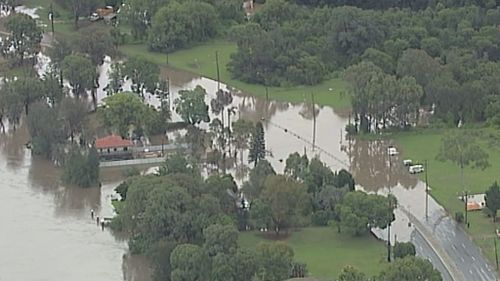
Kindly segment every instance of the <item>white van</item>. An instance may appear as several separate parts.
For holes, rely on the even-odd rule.
[[[388,152],[389,156],[394,156],[399,154],[396,148],[391,146],[391,147],[388,148]]]
[[[413,165],[409,167],[409,173],[412,174],[420,173],[424,171],[423,165]]]

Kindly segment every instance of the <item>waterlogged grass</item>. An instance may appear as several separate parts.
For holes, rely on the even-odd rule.
[[[254,95],[264,97],[266,96],[265,86],[246,83],[232,78],[227,66],[230,60],[230,55],[236,51],[236,45],[230,42],[219,40],[215,40],[192,48],[171,53],[168,57],[168,62],[170,66],[204,76],[213,79],[217,79],[217,71],[215,53],[218,52],[220,76],[221,81],[244,92]],[[295,103],[311,102],[311,94],[314,94],[315,102],[318,104],[328,106],[339,109],[345,109],[350,107],[350,103],[349,99],[345,94],[345,83],[340,79],[333,78],[314,86],[268,87],[268,94],[270,99]],[[141,56],[157,64],[163,65],[167,65],[167,55],[165,54],[149,51],[144,44],[136,44],[134,45],[127,45],[120,47],[120,51],[127,56]]]
[[[346,234],[338,234],[335,228],[329,227],[310,227],[293,232],[289,238],[282,240],[293,248],[296,260],[307,264],[309,274],[313,277],[331,280],[335,280],[344,266],[351,265],[359,269],[370,276],[377,274],[386,267],[385,254],[385,246],[383,242],[376,240],[373,236],[359,237],[352,237]],[[241,247],[254,248],[261,242],[268,241],[256,232],[244,232],[240,234],[239,243]]]
[[[399,146],[404,157],[421,162],[426,159],[428,160],[428,181],[432,189],[430,194],[453,216],[457,211],[464,212],[464,204],[457,198],[463,191],[459,167],[451,162],[443,162],[436,160],[436,156],[440,148],[442,137],[447,133],[443,131],[427,130],[415,132],[395,134],[393,138]],[[490,167],[484,170],[468,168],[464,168],[464,176],[466,189],[472,193],[484,193],[493,182],[500,180],[500,149],[497,149],[500,142],[500,133],[494,129],[488,128],[471,129],[480,140],[480,145],[489,155]],[[483,212],[477,211],[468,213],[470,228],[466,229],[476,243],[494,265],[495,260],[493,242],[495,235],[494,231],[500,224],[494,224]],[[419,175],[423,181],[424,174]]]

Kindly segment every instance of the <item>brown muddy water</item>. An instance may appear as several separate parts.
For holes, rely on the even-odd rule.
[[[11,130],[6,134],[0,134],[0,221],[2,225],[0,233],[0,281],[45,280],[127,280],[148,281],[150,273],[146,262],[140,257],[128,258],[126,241],[106,230],[102,232],[90,218],[90,210],[94,209],[99,216],[113,216],[113,210],[110,201],[114,193],[113,189],[122,181],[121,170],[102,170],[102,186],[85,189],[63,186],[59,180],[61,172],[49,163],[31,156],[30,151],[25,149],[24,144],[29,138],[24,127],[15,132]],[[414,177],[410,176],[400,165],[401,159],[390,159],[393,163],[389,169],[386,151],[388,143],[376,141],[347,141],[343,132],[349,116],[328,107],[313,106],[309,104],[296,105],[287,103],[271,101],[251,96],[233,89],[229,89],[234,95],[232,106],[236,109],[231,119],[243,118],[255,121],[262,120],[265,129],[266,147],[269,151],[268,159],[278,172],[283,172],[287,156],[293,152],[306,153],[310,157],[318,156],[334,170],[344,168],[352,171],[360,188],[370,192],[387,193],[391,186],[391,192],[397,196],[401,205],[421,216],[424,191],[421,183]],[[181,71],[163,68],[162,75],[169,78],[173,100],[180,89],[191,89],[199,84],[207,90],[207,103],[215,96],[218,82]],[[410,240],[410,234],[413,230],[402,212],[397,212],[397,221],[393,224],[400,240]],[[103,89],[107,84],[109,61],[100,68],[98,96],[99,104],[106,96]],[[160,102],[153,96],[145,96],[148,103],[158,106]],[[316,116],[316,133],[314,147],[313,143],[313,116]],[[173,121],[179,120],[172,105]],[[47,68],[40,64],[38,70],[42,72]],[[376,234],[384,238],[384,230]],[[46,63],[47,59],[42,56],[40,61]],[[127,83],[124,89],[129,89],[131,83]],[[226,85],[220,84],[220,88],[227,89]]]

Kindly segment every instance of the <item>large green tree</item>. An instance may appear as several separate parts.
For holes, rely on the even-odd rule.
[[[157,65],[149,61],[142,57],[130,57],[123,65],[121,69],[122,74],[127,77],[132,81],[132,91],[143,96],[146,92],[153,93],[157,86],[159,82],[160,69]]]
[[[64,78],[68,80],[72,88],[74,96],[79,97],[85,94],[87,90],[91,90],[94,86],[95,79],[96,75],[96,68],[89,59],[81,55],[75,54],[73,55],[69,55],[64,58],[62,62],[62,69],[64,74]]]
[[[271,223],[270,225],[278,236],[282,230],[300,223],[302,217],[307,215],[310,199],[304,185],[294,180],[280,175],[275,176],[269,176],[264,183],[264,188],[259,198],[270,207],[268,215]]]
[[[20,13],[15,13],[8,17],[5,26],[10,34],[9,37],[2,38],[1,44],[4,56],[8,55],[11,49],[14,49],[14,54],[18,60],[22,63],[26,57],[31,57],[39,53],[42,36],[42,30],[37,25],[35,20],[26,14]]]
[[[148,106],[144,104],[138,96],[133,93],[119,93],[104,99],[105,107],[99,109],[101,119],[106,127],[118,133],[123,137],[127,138],[131,129],[143,129],[145,118],[148,112]]]
[[[289,278],[292,269],[292,265],[294,254],[293,249],[285,243],[276,242],[274,243],[262,243],[257,246],[257,259],[259,266],[257,273],[256,273],[258,280],[279,281]]]
[[[191,1],[177,2],[173,1],[157,11],[152,20],[151,30],[148,42],[151,49],[158,51],[169,52],[185,47],[195,42],[201,42],[210,38],[216,34],[217,18],[217,14],[213,6],[204,2],[195,2]]]
[[[34,154],[41,155],[49,159],[61,161],[57,152],[65,142],[67,137],[66,131],[62,121],[59,117],[57,108],[49,107],[45,102],[38,102],[33,105],[31,111],[27,119],[28,128],[32,141],[32,150]]]
[[[498,209],[500,209],[500,188],[497,182],[495,181],[489,188],[486,192],[485,199],[486,203],[486,207],[491,211],[493,219],[495,222]]]
[[[97,185],[99,178],[99,163],[98,154],[95,148],[87,150],[82,150],[77,147],[73,147],[68,154],[64,166],[63,180],[65,183],[72,184],[76,185],[80,187],[89,187],[93,185]]]
[[[389,267],[381,272],[377,280],[384,281],[412,281],[416,280],[437,281],[442,281],[441,274],[437,270],[433,268],[432,264],[427,260],[415,257],[406,257],[401,259],[397,259],[389,265]]]
[[[188,244],[184,244],[176,247],[172,253],[170,259],[172,268],[171,279],[173,281],[198,281],[207,280],[208,276],[210,276],[210,264],[208,256],[202,248],[196,245]]]
[[[340,216],[341,226],[352,234],[357,236],[368,233],[371,228],[376,227],[384,229],[395,219],[393,212],[396,206],[395,197],[386,197],[379,195],[369,194],[359,191],[355,191],[353,192],[349,192],[344,198],[342,203],[337,208]]]
[[[257,123],[253,132],[250,144],[248,159],[249,163],[253,163],[255,168],[256,165],[257,167],[258,162],[263,160],[266,156],[265,138],[263,126],[261,122],[257,122]]]
[[[175,100],[176,111],[181,117],[185,122],[191,125],[196,125],[202,122],[210,123],[210,118],[208,114],[208,106],[205,102],[206,90],[198,85],[192,90],[183,90],[179,91],[179,98]]]

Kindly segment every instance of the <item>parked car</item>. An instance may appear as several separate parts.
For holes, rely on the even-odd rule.
[[[424,169],[423,165],[417,164],[419,165],[413,165],[409,167],[409,173],[412,174],[420,173],[424,171]]]
[[[412,160],[410,159],[407,159],[403,160],[403,165],[406,166],[411,166],[412,164]]]
[[[391,146],[388,149],[388,153],[390,156],[394,156],[399,154],[399,153],[395,147]]]

